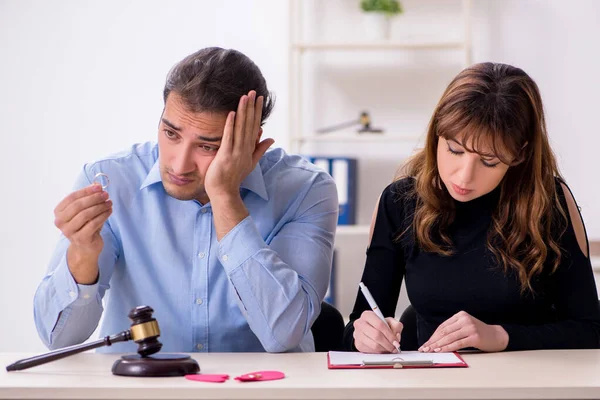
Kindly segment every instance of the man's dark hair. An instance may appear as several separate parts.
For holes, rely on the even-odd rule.
[[[264,99],[262,113],[261,125],[266,121],[274,106],[274,95],[268,91],[266,82],[258,66],[245,55],[236,50],[212,47],[202,49],[186,57],[174,66],[168,74],[163,93],[165,105],[170,92],[174,92],[179,95],[190,110],[196,112],[228,112],[237,110],[240,98],[252,90],[256,91],[256,98],[262,95]]]

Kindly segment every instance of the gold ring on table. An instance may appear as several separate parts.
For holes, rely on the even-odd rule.
[[[97,183],[101,185],[102,187],[102,189],[106,189],[110,183],[108,175],[107,175],[103,173],[98,173],[94,176],[93,183]],[[105,183],[101,182],[105,179]],[[96,181],[98,178],[98,182]]]

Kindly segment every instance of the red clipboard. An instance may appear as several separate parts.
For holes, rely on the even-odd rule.
[[[452,353],[461,361],[456,363],[430,363],[432,364],[417,363],[405,361],[396,361],[374,364],[344,364],[332,365],[330,359],[330,355],[328,351],[327,356],[327,363],[328,369],[406,369],[429,368],[466,368],[468,365],[457,351]]]

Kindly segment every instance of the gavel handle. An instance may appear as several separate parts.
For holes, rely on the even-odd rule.
[[[22,370],[50,362],[92,349],[104,346],[110,346],[114,343],[127,341],[131,339],[131,332],[128,330],[112,336],[107,336],[97,341],[79,345],[72,346],[29,358],[20,360],[6,367],[6,371],[13,371]]]
[[[361,122],[358,120],[351,120],[353,121],[349,121],[335,125],[329,127],[323,128],[318,129],[316,132],[320,134],[324,133],[328,133],[348,127],[350,127],[358,124]]]

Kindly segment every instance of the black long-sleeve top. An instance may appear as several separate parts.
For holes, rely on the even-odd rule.
[[[384,190],[379,203],[372,239],[367,251],[367,258],[362,280],[369,289],[385,317],[394,316],[402,281],[405,277],[408,297],[417,314],[417,339],[419,347],[428,340],[440,324],[461,310],[488,324],[502,326],[509,336],[508,350],[579,348],[600,348],[600,308],[590,261],[580,249],[570,217],[564,193],[557,179],[557,189],[562,206],[569,220],[568,227],[558,242],[563,250],[561,261],[556,271],[551,274],[552,262],[550,256],[542,273],[533,279],[534,294],[529,291],[522,294],[519,281],[512,269],[505,273],[486,245],[493,212],[499,201],[499,188],[479,198],[465,203],[455,202],[456,216],[448,231],[454,246],[454,256],[444,256],[420,250],[415,243],[411,224],[417,200],[407,194],[413,189],[415,179],[405,178],[391,184]],[[359,292],[344,335],[344,345],[349,350],[355,350],[353,336],[353,323],[370,306]],[[398,241],[396,236],[408,228],[408,232]]]

